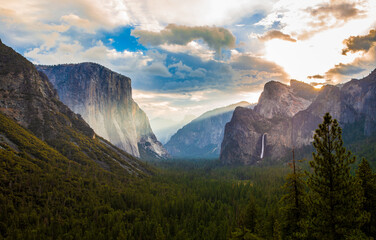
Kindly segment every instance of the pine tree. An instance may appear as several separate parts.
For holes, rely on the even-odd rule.
[[[336,119],[333,120],[329,113],[325,113],[323,122],[315,132],[313,145],[317,151],[313,153],[313,159],[310,163],[313,173],[308,173],[308,179],[307,184],[309,189],[307,206],[310,212],[309,225],[309,232],[315,239],[328,239],[328,240],[353,238],[354,239],[360,239],[365,236],[360,230],[361,225],[364,223],[366,216],[365,212],[361,210],[363,199],[359,181],[350,174],[350,165],[355,162],[355,157],[343,146],[342,135],[342,131]]]
[[[244,221],[243,225],[252,233],[256,232],[255,231],[256,222],[257,218],[257,208],[254,197],[252,196],[251,196],[245,211],[244,218],[243,222]]]
[[[301,239],[302,227],[301,228],[302,220],[306,215],[306,208],[304,200],[306,193],[306,185],[304,181],[304,174],[298,166],[297,168],[294,153],[294,149],[293,151],[293,158],[291,166],[292,168],[292,173],[288,174],[286,178],[286,182],[284,186],[286,193],[281,199],[282,206],[280,210],[283,218],[282,225],[283,234],[286,239]]]
[[[365,199],[363,205],[363,209],[368,212],[370,216],[369,221],[361,228],[367,236],[372,237],[376,240],[376,176],[373,172],[367,160],[363,158],[361,163],[359,164],[358,169],[356,173],[357,178],[360,180]]]

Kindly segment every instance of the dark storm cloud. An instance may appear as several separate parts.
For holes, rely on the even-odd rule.
[[[197,27],[181,26],[173,24],[169,24],[166,28],[159,32],[155,32],[143,30],[136,30],[132,31],[132,35],[139,37],[139,43],[146,45],[148,44],[156,46],[164,44],[170,44],[185,45],[194,40],[201,39],[208,44],[208,46],[218,52],[220,52],[221,48],[231,48],[235,47],[235,37],[230,31],[226,29],[221,27],[217,27],[201,26]]]

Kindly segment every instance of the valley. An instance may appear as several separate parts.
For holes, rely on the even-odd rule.
[[[83,4],[71,10],[58,5],[44,16],[40,15],[47,4],[32,3],[15,11],[13,5],[6,3],[0,9],[1,36],[0,45],[0,239],[132,239],[136,240],[193,239],[267,240],[376,239],[376,41],[374,28],[340,35],[343,46],[341,58],[336,58],[340,44],[325,43],[325,55],[308,32],[299,34],[282,21],[291,6],[278,10],[278,4],[262,7],[250,16],[242,15],[238,23],[226,18],[219,27],[209,21],[203,26],[169,23],[172,18],[157,21],[158,15],[145,16],[159,7],[129,9],[140,3],[129,3],[124,0],[106,5],[71,2],[67,5]],[[354,3],[332,1],[313,6],[308,5],[302,10],[312,18],[308,29],[323,25],[331,17],[342,21],[310,32],[316,34],[345,26],[354,14],[365,23],[368,18],[367,11]],[[318,61],[312,64],[308,58],[296,60],[297,51],[281,55],[292,43],[298,48],[309,41],[307,48],[316,50],[310,55]],[[59,7],[67,14],[47,22]],[[230,6],[221,12],[242,14],[240,10],[227,11]],[[74,14],[94,16],[90,21]],[[36,25],[25,27],[30,22],[44,20]],[[136,19],[138,12],[146,12],[144,17]],[[116,11],[108,15],[107,11],[116,5]],[[245,37],[243,29],[252,29]],[[9,27],[24,24],[22,29]],[[292,78],[303,76],[301,81]]]

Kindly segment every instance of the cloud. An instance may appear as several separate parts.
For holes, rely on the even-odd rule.
[[[240,91],[236,92],[230,92],[218,90],[204,90],[194,91],[187,93],[161,93],[153,91],[133,90],[133,98],[147,114],[149,119],[162,118],[166,118],[167,115],[170,120],[177,120],[179,121],[187,115],[193,115],[198,116],[209,110],[225,106],[242,101],[257,102],[261,92],[261,89],[253,92],[244,92]]]
[[[89,33],[95,34],[96,26],[92,21],[87,20],[89,19],[84,19],[74,14],[68,14],[70,15],[65,15],[61,17],[61,20],[71,26],[75,26],[82,29],[86,30]]]
[[[102,44],[99,40],[89,47],[85,47],[77,41],[71,42],[63,38],[61,42],[57,41],[56,46],[47,51],[44,46],[33,48],[25,52],[24,55],[26,57],[36,64],[43,64],[50,65],[66,63],[95,62],[103,65],[113,70],[129,76],[131,73],[134,77],[138,72],[145,71],[152,73],[154,69],[157,72],[161,75],[163,71],[157,71],[158,64],[151,66],[153,59],[141,52],[117,51],[114,49],[110,49]],[[155,60],[153,61],[157,62],[160,60]]]
[[[205,25],[211,26],[214,25],[229,25],[238,21],[251,14],[258,12],[268,11],[277,0],[252,1],[246,0],[234,0],[230,1],[226,0],[192,0],[188,1],[154,0],[141,0],[135,1],[129,0],[125,0],[125,3],[128,9],[127,12],[130,18],[139,29],[157,31],[169,23],[174,23],[178,25],[194,26]]]
[[[283,33],[295,36],[299,40],[306,40],[311,38],[317,34],[331,29],[344,27],[348,22],[361,19],[367,19],[367,23],[374,22],[373,12],[375,11],[376,5],[374,1],[354,1],[338,0],[324,1],[326,0],[308,1],[280,0],[273,7],[267,16],[256,24],[271,29],[275,29],[283,32]]]
[[[190,42],[194,40],[201,39],[212,49],[220,53],[221,48],[235,48],[235,37],[230,31],[226,29],[221,27],[217,27],[201,26],[197,27],[181,26],[173,24],[169,24],[169,25],[159,32],[155,32],[143,30],[133,30],[131,34],[139,38],[139,42],[145,45],[149,45],[148,44],[156,46],[166,44],[186,45]]]
[[[324,79],[325,77],[325,76],[317,74],[317,75],[308,76],[307,78],[310,79]]]
[[[346,64],[342,63],[337,64],[332,68],[327,71],[325,75],[327,79],[332,79],[338,82],[343,82],[349,80],[353,78],[358,78],[365,77],[363,76],[376,68],[376,47],[374,44],[367,52],[360,56],[356,58],[351,62]]]
[[[190,72],[189,77],[196,78],[201,78],[205,77],[207,71],[206,70],[202,68],[199,68]]]
[[[178,69],[177,70],[177,71],[186,72],[191,72],[192,70],[192,68],[182,63],[182,61],[177,62],[179,63],[172,64],[168,66],[169,69],[174,68]]]
[[[369,34],[361,36],[352,36],[347,39],[346,38],[343,42],[346,46],[347,47],[342,50],[342,55],[347,55],[348,52],[354,53],[360,51],[362,51],[367,52],[371,47],[375,45],[376,41],[376,30],[372,29],[373,30],[370,30]]]
[[[361,68],[353,65],[351,64],[345,64],[341,63],[336,65],[335,66],[335,67],[331,69],[326,73],[329,75],[338,75],[336,74],[343,75],[353,75],[361,72],[365,70]]]
[[[145,69],[146,71],[154,76],[166,77],[170,77],[173,75],[169,72],[168,68],[162,63],[160,62],[152,62],[151,64],[145,67]]]
[[[279,39],[292,42],[296,42],[296,39],[292,38],[290,35],[282,33],[281,31],[277,30],[270,30],[263,35],[259,37],[260,40],[267,41],[273,39]]]
[[[358,9],[356,4],[355,3],[343,2],[331,1],[330,3],[326,3],[320,4],[312,8],[307,8],[307,10],[310,14],[320,20],[322,24],[326,20],[332,16],[339,20],[342,20],[347,21],[352,18],[356,18],[362,15],[365,12]]]
[[[161,48],[168,51],[169,52],[180,53],[184,53],[200,57],[203,61],[213,60],[215,56],[216,52],[213,50],[209,49],[207,45],[205,44],[201,44],[196,41],[192,41],[187,44],[188,45],[166,44],[160,45]]]

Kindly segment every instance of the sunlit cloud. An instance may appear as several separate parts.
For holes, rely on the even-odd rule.
[[[281,31],[275,30],[270,30],[263,35],[258,38],[264,41],[275,39],[279,39],[292,42],[296,42],[296,39],[292,38],[290,35],[282,33]]]
[[[215,56],[216,52],[208,47],[207,44],[201,44],[196,41],[192,41],[185,45],[171,44],[163,44],[159,47],[167,51],[177,53],[184,53],[200,57],[203,61],[213,60]]]
[[[316,75],[311,76],[307,76],[309,80],[310,79],[324,79],[325,77],[326,76],[316,74]]]
[[[319,21],[313,24],[324,25],[326,21],[332,17],[337,18],[335,19],[347,21],[353,18],[363,17],[364,11],[359,9],[357,5],[361,5],[361,2],[355,3],[354,2],[338,1],[333,0],[328,3],[324,3],[316,5],[317,6],[307,8],[307,11],[314,17]]]
[[[376,30],[372,29],[373,30],[370,30],[369,34],[361,36],[352,36],[347,39],[344,40],[344,44],[347,46],[342,50],[342,54],[345,55],[349,52],[355,53],[356,52],[360,51],[367,52],[370,48],[376,44]]]
[[[326,78],[331,79],[336,82],[342,82],[350,80],[353,78],[360,78],[364,77],[369,74],[372,70],[376,68],[376,46],[373,46],[365,53],[355,58],[352,62],[344,64],[345,63],[339,63],[337,64],[326,72]]]

